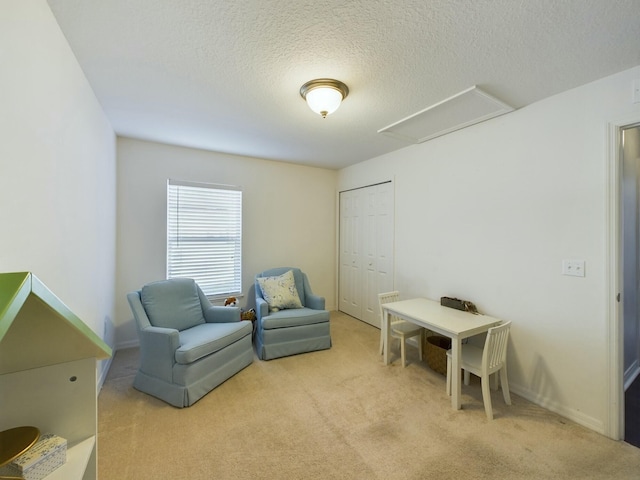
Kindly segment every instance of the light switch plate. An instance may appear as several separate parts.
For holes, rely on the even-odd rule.
[[[579,260],[565,259],[562,263],[562,271],[563,275],[583,277],[585,276],[585,260]]]

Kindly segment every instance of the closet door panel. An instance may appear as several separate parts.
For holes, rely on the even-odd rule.
[[[361,318],[361,295],[359,289],[361,273],[361,257],[360,253],[361,233],[360,201],[355,191],[340,193],[340,242],[339,309],[344,312],[357,318]]]
[[[382,184],[340,193],[340,239],[339,306],[340,310],[379,328],[381,322],[378,303],[378,293],[393,290],[393,200],[393,184],[390,182]]]
[[[394,262],[394,191],[392,183],[386,183],[377,186],[377,215],[376,246],[377,288],[380,293],[394,290],[394,282],[393,278]]]

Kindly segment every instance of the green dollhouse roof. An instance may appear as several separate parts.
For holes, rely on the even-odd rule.
[[[62,363],[92,357],[104,359],[111,357],[111,348],[79,318],[34,275],[30,272],[0,273],[0,374],[8,373],[58,363]]]

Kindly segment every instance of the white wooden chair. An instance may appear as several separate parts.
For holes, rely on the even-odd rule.
[[[396,338],[400,340],[401,350],[401,356],[402,366],[406,367],[406,339],[413,337],[418,336],[418,342],[419,358],[422,359],[423,328],[410,322],[391,316],[390,319],[390,333],[392,338]],[[384,342],[384,331],[382,327],[382,314],[383,316],[382,304],[399,301],[399,291],[392,291],[394,292],[381,293],[378,295],[381,320],[380,353],[383,354]]]
[[[501,386],[506,405],[511,405],[511,401],[508,383],[506,362],[507,346],[511,322],[509,321],[488,330],[485,342],[484,349],[468,344],[463,344],[461,354],[461,367],[464,371],[464,384],[469,386],[470,372],[480,377],[485,411],[489,420],[493,419],[490,390],[490,375],[499,373]],[[452,382],[451,349],[447,353],[447,394],[451,395]],[[497,377],[493,385],[493,389],[497,390]]]

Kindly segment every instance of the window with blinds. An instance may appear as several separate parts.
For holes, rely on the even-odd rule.
[[[167,185],[167,278],[182,277],[193,278],[207,296],[214,297],[223,297],[241,294],[242,222],[242,192],[240,187],[183,182],[169,179]]]

